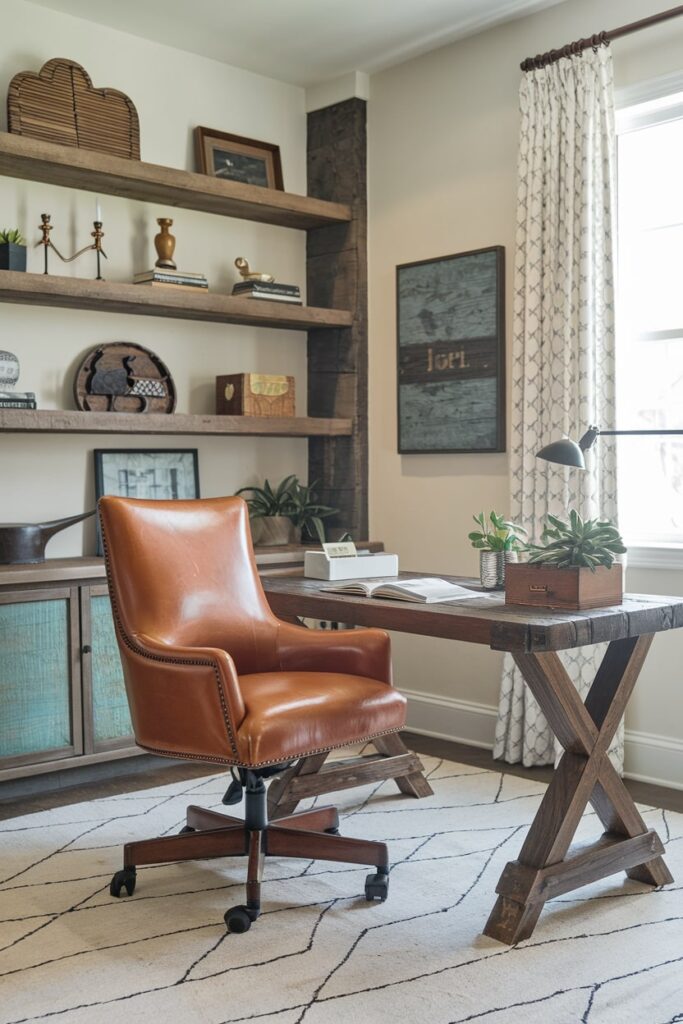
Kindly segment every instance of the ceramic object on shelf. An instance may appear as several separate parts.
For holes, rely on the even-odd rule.
[[[0,391],[14,388],[19,380],[20,370],[20,365],[18,357],[15,354],[5,350],[0,350]]]
[[[13,243],[7,242],[0,245],[0,270],[8,270],[22,272],[26,272],[27,260],[27,249],[25,245],[20,245]]]
[[[176,242],[175,236],[170,233],[170,228],[173,224],[173,219],[167,218],[158,218],[157,223],[161,229],[154,239],[154,242],[158,257],[155,263],[155,267],[176,270],[176,264],[172,258],[175,250]]]

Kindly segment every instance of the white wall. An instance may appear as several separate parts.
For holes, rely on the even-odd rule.
[[[281,149],[286,190],[306,193],[306,131],[304,90],[17,0],[3,0],[0,40],[0,96],[5,96],[10,78],[21,70],[38,70],[46,60],[59,55],[75,59],[89,71],[95,86],[119,88],[131,97],[139,112],[142,160],[193,170],[192,128],[198,124],[278,143]],[[178,390],[178,412],[214,412],[214,377],[221,373],[253,371],[295,374],[298,388],[298,414],[305,414],[306,380],[305,334],[154,318],[0,304],[0,347],[15,352],[23,365],[18,389],[36,391],[40,408],[73,408],[72,381],[82,354],[98,343],[116,340],[135,341],[155,351],[168,364]],[[277,478],[294,471],[307,478],[306,441],[289,439],[19,435],[0,434],[0,521],[35,521],[74,514],[94,505],[92,450],[96,447],[198,447],[201,489],[204,496],[227,494],[265,475]],[[151,267],[155,258],[153,243],[157,216],[172,216],[178,268],[208,273],[211,288],[228,293],[236,273],[232,262],[239,254],[285,281],[305,282],[304,233],[102,195],[106,278],[113,281],[130,281],[135,272]],[[94,194],[0,177],[0,227],[19,226],[31,243],[39,238],[40,213],[52,213],[54,243],[67,255],[88,242],[94,216]],[[58,534],[47,549],[50,558],[94,553],[93,521]],[[71,265],[62,265],[51,255],[51,273],[94,277],[94,261],[88,253]],[[29,250],[29,271],[42,271],[42,250]],[[3,101],[0,128],[7,128]]]
[[[466,539],[473,510],[508,507],[508,463],[506,455],[398,455],[396,451],[396,386],[394,273],[396,264],[497,244],[505,244],[507,260],[507,341],[510,349],[516,192],[519,62],[526,56],[644,17],[662,8],[652,0],[572,0],[541,13],[496,28],[373,76],[369,108],[370,380],[371,535],[400,553],[403,568],[476,574],[477,560]],[[426,729],[484,744],[491,744],[502,658],[482,647],[398,635],[393,638],[398,684],[419,696],[413,703],[412,722]],[[629,714],[628,768],[634,773],[683,785],[683,702],[682,698],[683,630],[657,639]],[[613,44],[617,87],[683,67],[683,19],[619,40]],[[633,591],[683,594],[683,573],[629,571],[627,585]]]

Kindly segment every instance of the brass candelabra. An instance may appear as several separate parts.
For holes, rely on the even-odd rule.
[[[64,257],[49,237],[53,227],[51,220],[51,215],[43,213],[41,217],[41,224],[40,229],[42,233],[41,239],[36,243],[36,247],[40,245],[44,246],[44,274],[48,274],[48,252],[51,248],[60,260],[65,263],[72,262],[86,252],[93,250],[96,254],[96,280],[103,280],[101,273],[101,257],[108,258],[102,247],[102,240],[104,233],[102,229],[103,223],[100,219],[94,220],[93,225],[94,229],[90,236],[95,240],[89,245],[85,246],[69,257]]]

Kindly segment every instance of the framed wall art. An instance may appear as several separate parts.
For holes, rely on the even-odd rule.
[[[94,449],[96,501],[103,495],[115,495],[124,497],[165,500],[195,499],[200,497],[199,486],[198,449]],[[97,541],[97,554],[102,555],[101,537],[98,522]]]
[[[194,133],[197,168],[200,172],[228,180],[280,190],[284,189],[279,146],[203,127],[196,127]]]
[[[505,410],[504,247],[496,246],[397,266],[398,449],[399,453],[480,453],[505,451]]]

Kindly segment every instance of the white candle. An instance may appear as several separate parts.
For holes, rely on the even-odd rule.
[[[95,222],[101,222],[102,220],[101,207],[99,197],[96,199],[95,216]]]

